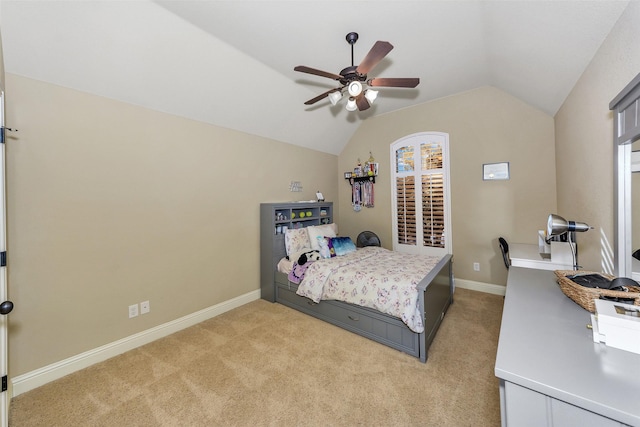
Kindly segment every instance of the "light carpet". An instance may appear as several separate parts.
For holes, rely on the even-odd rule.
[[[10,426],[391,426],[500,426],[499,390],[494,368],[503,302],[501,296],[457,288],[454,303],[450,308],[430,349],[427,363],[281,305],[258,300],[164,338],[87,368],[11,399]]]

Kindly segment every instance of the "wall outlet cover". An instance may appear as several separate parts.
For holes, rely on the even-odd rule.
[[[150,303],[149,301],[145,301],[140,303],[140,310],[141,314],[145,314],[150,312]]]
[[[139,313],[138,312],[138,304],[133,304],[135,305],[130,305],[128,309],[129,309],[129,318],[137,317]]]

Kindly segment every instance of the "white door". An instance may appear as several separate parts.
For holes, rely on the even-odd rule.
[[[5,184],[5,151],[4,100],[4,88],[0,86],[0,130],[1,134],[0,153],[0,261],[0,379],[1,377],[0,394],[0,426],[4,427],[8,426],[8,417],[10,398],[7,388],[8,382],[7,329],[7,315],[14,306],[7,298],[6,246],[6,207]]]
[[[451,220],[448,134],[437,132],[425,132],[410,135],[400,139],[392,144],[390,152],[392,201],[393,237],[393,249],[400,252],[417,253],[440,256],[452,253],[452,239]]]

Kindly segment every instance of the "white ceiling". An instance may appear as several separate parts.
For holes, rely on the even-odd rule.
[[[27,77],[197,120],[338,155],[362,121],[370,117],[487,85],[494,86],[553,116],[629,2],[612,0],[595,1],[410,1],[398,0],[376,1],[301,0],[293,1],[118,0],[100,1],[43,1],[3,0],[0,6],[0,22],[6,71]],[[419,77],[422,83],[415,89],[382,88],[374,106],[365,112],[346,112],[343,102],[334,108],[326,99],[309,107],[303,102],[337,85],[333,80],[293,71],[294,66],[303,65],[335,73],[351,64],[351,49],[344,36],[354,30],[361,36],[355,46],[355,64],[359,63],[377,40],[390,41],[395,47],[368,77]]]

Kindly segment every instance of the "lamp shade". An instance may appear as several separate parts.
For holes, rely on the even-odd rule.
[[[550,214],[548,218],[547,227],[547,235],[548,237],[561,235],[567,232],[583,232],[587,231],[593,227],[581,222],[569,221],[565,220],[564,218],[554,214]]]
[[[371,105],[377,97],[378,95],[378,91],[370,89],[367,89],[364,96],[368,100]]]
[[[335,106],[341,98],[342,97],[342,93],[340,91],[336,90],[336,91],[329,93],[328,97],[331,103],[331,104]]]
[[[355,99],[352,97],[350,97],[346,105],[346,109],[349,111],[354,111],[357,109],[357,105]]]
[[[362,91],[363,88],[361,82],[356,80],[349,83],[348,87],[348,91],[351,96],[354,97],[358,96]]]

